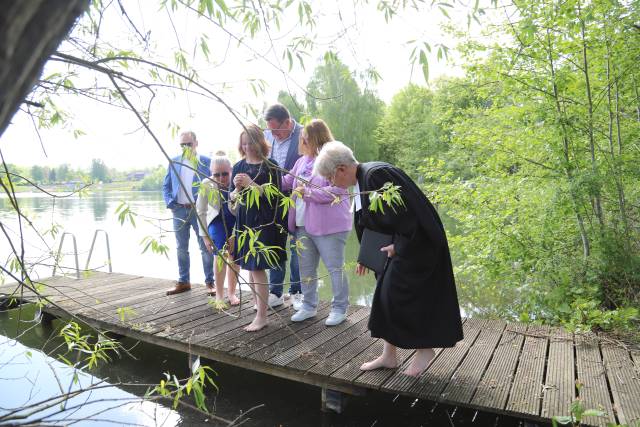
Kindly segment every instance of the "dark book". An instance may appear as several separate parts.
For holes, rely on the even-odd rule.
[[[392,235],[384,234],[365,228],[362,235],[358,258],[358,263],[377,273],[382,273],[385,267],[388,257],[386,252],[379,250],[383,247],[392,244]]]

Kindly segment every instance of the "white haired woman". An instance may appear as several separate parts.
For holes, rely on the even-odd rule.
[[[401,170],[387,163],[381,162],[358,163],[350,149],[341,142],[333,141],[324,145],[314,165],[314,172],[329,179],[334,185],[343,188],[355,186],[356,200],[354,212],[356,231],[360,240],[365,228],[392,236],[392,243],[379,249],[387,253],[389,259],[383,271],[378,276],[368,326],[373,337],[384,339],[383,353],[377,358],[362,365],[361,370],[398,367],[396,348],[416,349],[415,357],[403,373],[418,377],[427,367],[435,354],[433,348],[453,347],[463,337],[461,320],[448,244],[443,226],[435,209],[417,185]],[[388,182],[399,187],[404,206],[399,204],[383,209],[371,210],[368,193],[381,189]],[[366,273],[366,268],[358,264],[355,272],[361,275]]]
[[[228,286],[228,298],[230,306],[238,305],[240,301],[236,293],[238,268],[233,259],[234,243],[233,231],[235,223],[235,216],[230,212],[228,204],[231,175],[231,163],[225,152],[219,151],[211,160],[211,176],[202,181],[199,196],[196,203],[196,210],[200,220],[198,224],[203,224],[208,228],[204,229],[199,225],[199,234],[203,239],[208,252],[214,253],[214,261],[213,265],[215,278],[215,290],[209,284],[206,289],[211,296],[215,294],[218,301],[223,301],[225,277],[226,275]],[[224,256],[226,261],[222,263],[217,262],[217,256]]]

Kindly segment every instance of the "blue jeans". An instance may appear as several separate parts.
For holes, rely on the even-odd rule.
[[[173,219],[173,225],[176,238],[179,275],[179,282],[190,283],[190,262],[189,249],[190,229],[193,229],[196,234],[201,253],[203,269],[205,276],[205,283],[210,284],[214,284],[213,267],[213,254],[208,252],[203,240],[198,234],[198,225],[196,212],[195,208],[187,208],[180,206],[172,209]]]
[[[289,293],[292,294],[301,293],[300,276],[299,272],[298,257],[297,253],[295,249],[296,241],[295,237],[291,236],[289,245],[291,249],[290,254],[290,284]],[[286,260],[280,263],[278,268],[269,270],[269,292],[276,295],[278,297],[282,296],[283,292],[283,285],[286,274]]]

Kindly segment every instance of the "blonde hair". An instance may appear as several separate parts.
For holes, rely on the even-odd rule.
[[[249,142],[252,146],[258,146],[258,153],[261,153],[263,157],[267,158],[270,150],[264,136],[263,130],[255,124],[248,124],[243,130],[240,135],[238,145],[238,150],[240,154],[243,158],[246,157],[246,154],[242,148],[242,135],[247,134]]]
[[[327,124],[321,119],[312,119],[304,128],[303,133],[306,133],[307,137],[307,144],[303,144],[303,136],[301,132],[298,149],[299,154],[315,157],[320,151],[323,145],[328,142],[335,140]]]

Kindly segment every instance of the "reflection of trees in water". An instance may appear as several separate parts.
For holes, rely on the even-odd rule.
[[[98,193],[94,193],[90,198],[93,216],[95,221],[100,221],[104,220],[107,212],[108,206],[106,194],[105,192],[100,192]]]

